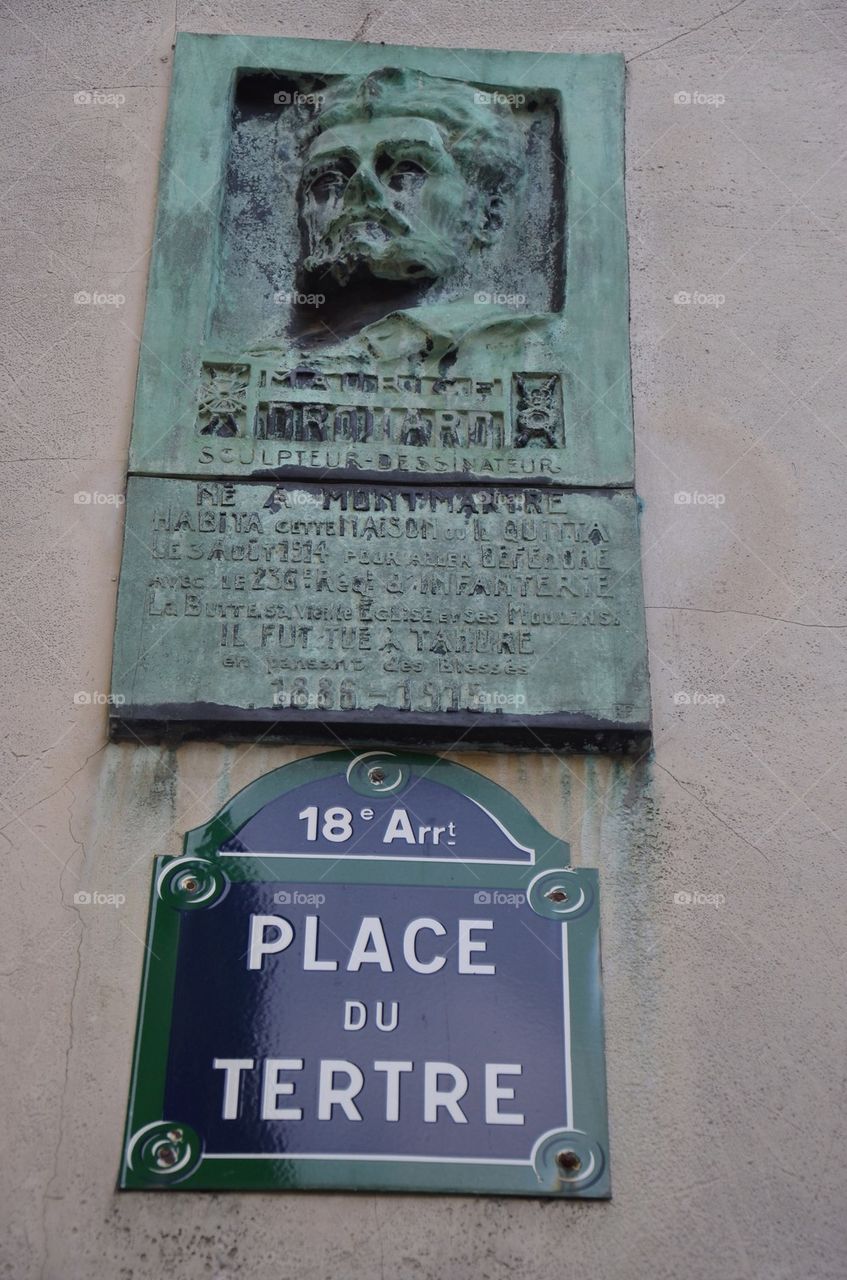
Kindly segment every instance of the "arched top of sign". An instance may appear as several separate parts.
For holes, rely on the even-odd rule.
[[[512,795],[473,770],[437,757],[384,751],[353,752],[334,751],[300,760],[261,776],[233,797],[209,822],[185,833],[184,854],[203,857],[334,858],[371,861],[393,860],[534,865],[539,852],[559,851],[558,865],[569,865],[569,845],[548,833]]]

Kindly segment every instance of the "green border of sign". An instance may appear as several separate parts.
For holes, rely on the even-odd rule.
[[[510,793],[470,769],[439,758],[409,753],[335,751],[294,762],[255,780],[228,802],[209,822],[186,833],[182,856],[156,858],[119,1187],[131,1190],[342,1190],[428,1192],[604,1199],[611,1196],[603,1028],[597,870],[571,867],[569,845],[548,833]],[[210,904],[226,882],[283,881],[290,884],[337,883],[478,886],[481,871],[492,888],[525,890],[529,901],[524,909],[562,920],[569,982],[571,1129],[554,1128],[539,1137],[525,1164],[425,1159],[203,1157],[201,1138],[162,1113],[181,915]],[[363,760],[425,776],[483,805],[519,841],[536,851],[532,864],[437,862],[428,859],[277,855],[277,859],[219,854],[216,850],[268,802],[306,783],[338,776],[347,786],[350,770]],[[568,887],[567,904],[546,901],[549,884],[561,880]],[[348,783],[361,795],[381,794],[361,773]],[[171,1163],[161,1168],[149,1157],[166,1144]],[[191,892],[178,886],[190,872]]]

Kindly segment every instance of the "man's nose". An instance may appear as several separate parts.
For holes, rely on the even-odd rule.
[[[364,201],[370,204],[384,204],[384,195],[382,187],[373,169],[365,163],[359,165],[346,187],[345,192],[345,200],[349,202]]]

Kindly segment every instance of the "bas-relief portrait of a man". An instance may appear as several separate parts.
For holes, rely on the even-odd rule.
[[[307,150],[302,179],[302,204],[309,245],[308,270],[329,272],[344,286],[360,269],[378,278],[394,280],[437,280],[457,272],[465,259],[493,242],[502,227],[504,207],[519,187],[523,174],[522,137],[504,109],[482,103],[482,96],[468,85],[387,69],[361,79],[342,82],[329,97],[317,121],[317,133]]]
[[[537,343],[549,318],[487,300],[478,285],[508,218],[521,218],[526,166],[524,137],[503,94],[483,92],[468,84],[404,69],[382,68],[363,77],[342,77],[326,89],[304,149],[298,199],[303,246],[301,281],[310,292],[328,295],[330,304],[318,318],[305,342],[315,341],[331,358],[333,350],[388,361],[443,363],[474,352],[482,342],[492,354],[501,340]]]

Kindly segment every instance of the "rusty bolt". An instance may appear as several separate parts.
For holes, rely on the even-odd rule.
[[[170,1144],[163,1144],[157,1151],[155,1156],[156,1164],[162,1168],[169,1168],[176,1164],[178,1157],[178,1153],[175,1147]]]
[[[560,903],[568,901],[568,895],[560,886],[552,889],[545,895],[548,900],[555,903]]]
[[[565,1173],[576,1173],[581,1167],[581,1160],[577,1153],[571,1149],[563,1149],[557,1153],[555,1158],[557,1166]]]
[[[369,770],[368,777],[371,783],[376,785],[385,782],[385,773],[383,769],[379,767],[374,767]]]
[[[184,877],[179,881],[179,886],[184,892],[193,893],[199,888],[199,882],[196,877],[189,875]]]

